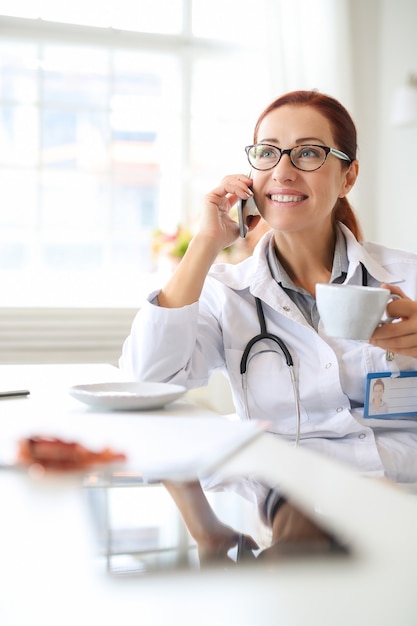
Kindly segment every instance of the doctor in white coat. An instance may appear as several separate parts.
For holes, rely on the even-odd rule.
[[[417,255],[362,241],[361,229],[346,197],[358,176],[356,128],[348,112],[337,100],[314,91],[299,91],[283,95],[267,107],[256,124],[253,145],[246,148],[252,175],[228,175],[205,199],[198,230],[178,268],[161,291],[151,294],[136,316],[120,360],[120,368],[134,379],[173,382],[190,388],[205,385],[214,369],[224,370],[230,381],[236,409],[241,418],[267,420],[273,433],[343,461],[368,476],[385,477],[398,482],[417,481],[417,422],[369,425],[363,417],[366,374],[417,369]],[[384,286],[401,297],[388,305],[389,315],[398,319],[377,329],[368,343],[327,337],[315,304],[315,285],[324,282]],[[200,554],[223,553],[237,541],[237,533],[223,526],[209,509],[199,485],[193,485],[192,494],[168,485],[200,547]],[[272,532],[274,542],[320,536],[320,532],[270,486],[247,482]],[[237,265],[213,264],[220,251],[235,242],[240,229],[229,213],[238,200],[254,199],[262,217],[272,229],[262,237],[251,257]],[[256,341],[242,361],[246,345],[262,331],[274,336]],[[253,216],[250,228],[261,218]]]

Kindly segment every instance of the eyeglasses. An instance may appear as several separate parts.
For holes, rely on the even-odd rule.
[[[254,169],[261,170],[268,170],[274,168],[280,161],[284,154],[288,154],[293,165],[298,169],[304,171],[314,171],[320,168],[325,162],[329,154],[333,154],[337,158],[350,162],[352,161],[346,154],[334,148],[318,145],[301,145],[288,149],[283,150],[275,146],[267,144],[257,144],[246,146],[245,149],[249,163]]]

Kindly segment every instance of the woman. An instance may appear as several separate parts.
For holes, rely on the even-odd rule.
[[[246,149],[252,170],[250,178],[242,174],[227,176],[205,199],[199,229],[176,271],[162,290],[151,295],[136,317],[119,363],[124,371],[139,380],[165,381],[192,387],[204,386],[215,369],[223,370],[229,378],[238,416],[269,421],[273,433],[344,461],[368,476],[384,476],[402,482],[417,480],[417,432],[413,424],[401,430],[371,429],[363,419],[365,379],[367,372],[417,369],[417,256],[361,241],[360,227],[346,197],[358,177],[356,128],[349,114],[339,102],[315,91],[297,91],[278,98],[265,109],[255,126],[254,145]],[[389,315],[400,320],[377,329],[369,343],[326,337],[315,306],[315,284],[329,282],[383,286],[401,297],[388,305]],[[238,226],[228,214],[235,202],[253,197],[261,215],[271,229],[257,244],[253,256],[237,265],[212,265],[220,251],[238,238]],[[274,541],[305,536],[316,531],[269,485],[249,484],[271,527]],[[282,339],[292,359],[296,383],[294,390],[284,354],[273,340],[257,341],[247,358],[246,399],[239,369],[246,344],[260,332],[260,313],[255,298],[259,299],[268,332]],[[225,546],[236,540],[236,535],[221,528],[207,510],[209,530],[195,529],[200,546]],[[205,508],[203,496],[195,484],[192,501]],[[182,506],[187,495],[172,491]],[[298,416],[294,399],[299,394]]]
[[[373,390],[372,397],[369,408],[369,414],[372,415],[385,414],[389,413],[389,406],[384,398],[385,388],[384,382],[378,378],[374,383],[372,389]]]

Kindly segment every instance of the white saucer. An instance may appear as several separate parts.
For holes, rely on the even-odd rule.
[[[104,383],[72,386],[69,390],[70,395],[82,402],[91,406],[116,410],[140,410],[160,408],[182,396],[186,391],[185,387],[173,384],[150,382],[114,382],[112,383]]]

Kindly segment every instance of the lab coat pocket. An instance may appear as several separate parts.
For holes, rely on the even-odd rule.
[[[270,346],[261,343],[254,347],[248,360],[246,381],[247,389],[247,403],[250,419],[267,420],[271,425],[270,430],[279,434],[288,435],[295,435],[297,428],[296,402],[295,395],[298,391],[297,380],[294,389],[291,378],[290,371],[282,354],[275,350],[271,350]],[[246,412],[242,377],[240,369],[242,350],[226,349],[226,361],[238,415],[245,416]],[[300,404],[300,423],[308,421],[308,415]]]

